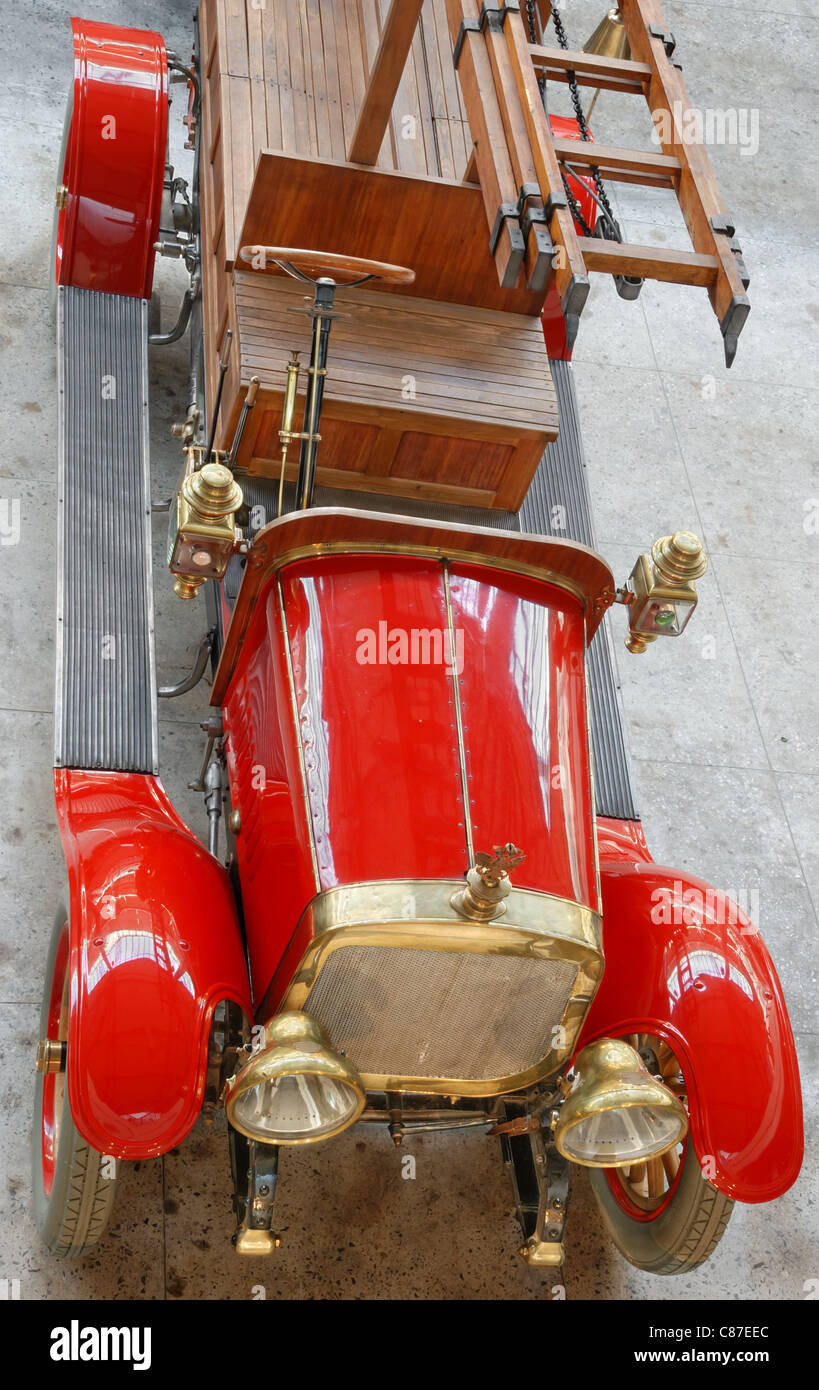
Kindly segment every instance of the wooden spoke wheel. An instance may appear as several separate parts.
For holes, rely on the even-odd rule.
[[[734,1203],[718,1191],[702,1174],[689,1133],[680,1144],[663,1155],[624,1167],[590,1170],[591,1185],[609,1231],[620,1252],[634,1265],[656,1274],[683,1274],[695,1268],[709,1257],[722,1237]],[[687,1106],[686,1083],[677,1057],[668,1042],[649,1034],[632,1035],[623,1038],[638,1051],[652,1051],[662,1081]]]
[[[65,1070],[37,1075],[32,1140],[32,1173],[35,1220],[47,1247],[56,1256],[77,1257],[89,1253],[103,1234],[110,1214],[116,1188],[115,1165],[88,1145],[74,1125],[68,1102]],[[56,918],[50,946],[40,1023],[40,1038],[66,1044],[68,1037],[69,997],[69,939],[67,911],[60,909]]]

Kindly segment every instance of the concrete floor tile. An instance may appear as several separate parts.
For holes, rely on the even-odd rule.
[[[753,307],[740,337],[736,357],[730,370],[725,367],[721,334],[706,291],[648,281],[640,296],[659,368],[664,371],[704,378],[713,376],[718,384],[745,381],[757,383],[759,393],[772,402],[779,389],[796,387],[816,390],[819,385],[819,355],[816,351],[819,332],[819,266],[809,245],[794,246],[786,242],[767,243],[745,232],[740,239],[752,281],[748,292]],[[680,245],[680,238],[648,224],[627,222],[629,240]]]
[[[626,650],[627,614],[616,605],[611,614],[616,655],[633,754],[639,758],[682,763],[727,765],[737,768],[767,768],[766,754],[724,607],[712,573],[697,582],[700,603],[682,640],[658,640],[637,658]],[[619,583],[625,582],[637,555],[619,546],[602,547]],[[646,539],[644,548],[650,546],[653,536]]]
[[[65,895],[66,875],[56,823],[53,793],[53,721],[51,713],[35,714],[0,711],[0,731],[4,748],[19,750],[19,756],[5,758],[0,768],[0,798],[5,809],[0,825],[0,919],[4,924],[0,949],[0,1001],[39,1001],[42,989],[42,977],[55,909]]]
[[[43,482],[16,479],[0,480],[0,599],[4,611],[2,653],[0,664],[0,708],[48,711],[53,708],[55,646],[54,623],[56,589],[56,489],[46,487]]]
[[[762,392],[756,383],[731,377],[703,385],[702,379],[666,374],[663,381],[687,474],[695,495],[708,551],[715,559],[724,553],[757,557],[785,552],[792,564],[813,563],[819,558],[819,450],[805,449],[805,440],[819,436],[819,392],[782,387]],[[745,423],[742,431],[735,428],[738,417]]]
[[[817,808],[817,789],[815,776],[808,774],[778,774],[776,780],[802,867],[815,907],[819,912],[819,812]]]
[[[712,555],[712,562],[772,767],[777,771],[802,773],[819,771],[819,744],[815,674],[816,651],[812,640],[813,626],[804,618],[813,588],[819,580],[819,564],[803,565],[793,570],[765,554],[757,556]]]
[[[612,276],[592,275],[589,298],[583,310],[573,356],[578,371],[584,371],[587,362],[620,368],[637,368],[650,372],[655,366],[654,354],[645,319],[639,302],[624,301],[617,294]]]
[[[586,452],[598,544],[604,552],[609,543],[635,548],[635,557],[653,537],[681,528],[696,529],[696,508],[680,456],[672,417],[657,373],[583,363],[574,372]]]
[[[4,158],[0,172],[0,192],[4,213],[0,228],[0,282],[46,289],[50,286],[52,229],[57,172],[61,141],[61,129],[55,125],[40,125],[27,121],[4,122]],[[27,170],[27,176],[22,182],[18,174],[21,167]]]
[[[15,474],[55,477],[55,455],[45,445],[40,431],[41,417],[56,410],[56,349],[54,343],[54,320],[47,290],[0,284],[0,371],[4,385],[4,411],[26,417],[29,430],[26,462],[16,466]],[[9,460],[4,451],[3,465],[8,468]]]

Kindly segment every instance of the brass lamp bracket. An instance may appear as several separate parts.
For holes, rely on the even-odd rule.
[[[508,871],[520,865],[525,860],[525,854],[509,841],[505,846],[495,846],[493,854],[479,852],[472,868],[466,873],[466,887],[452,895],[451,904],[457,913],[472,920],[488,921],[506,912],[506,900],[512,887]]]

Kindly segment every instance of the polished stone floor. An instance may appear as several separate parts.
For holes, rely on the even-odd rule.
[[[704,292],[649,284],[636,304],[619,301],[609,281],[597,280],[574,358],[601,547],[624,578],[638,549],[670,528],[691,527],[704,536],[711,563],[692,631],[683,643],[658,644],[637,661],[616,641],[645,832],[656,859],[692,869],[735,895],[755,893],[760,923],[780,972],[797,1036],[805,1087],[810,1157],[796,1187],[772,1206],[737,1207],[725,1238],[708,1265],[688,1278],[653,1280],[626,1265],[604,1236],[584,1174],[574,1180],[564,1277],[569,1299],[795,1299],[819,1276],[816,1152],[817,980],[817,650],[810,604],[819,573],[819,395],[816,144],[804,137],[815,121],[814,101],[799,83],[819,42],[817,0],[779,0],[771,12],[752,4],[665,0],[694,101],[743,111],[759,146],[716,146],[712,156],[751,269],[753,310],[731,372],[723,368],[721,338]],[[32,1073],[42,966],[53,910],[65,880],[51,792],[56,424],[54,347],[47,289],[51,211],[70,58],[69,10],[57,0],[2,1],[0,11],[2,159],[0,163],[0,499],[20,504],[20,543],[0,546],[0,735],[0,1018],[1,1092],[0,1279],[19,1279],[23,1297],[247,1299],[261,1283],[271,1299],[546,1299],[553,1281],[522,1266],[505,1176],[492,1141],[473,1135],[418,1138],[416,1180],[402,1181],[400,1158],[385,1136],[354,1131],[323,1148],[283,1158],[278,1221],[284,1244],[270,1262],[244,1264],[233,1255],[225,1134],[197,1129],[176,1152],[125,1171],[110,1232],[93,1258],[69,1267],[48,1257],[31,1224],[28,1161]],[[202,807],[184,788],[200,757],[201,696],[161,709],[163,776],[182,813],[201,829]],[[152,351],[155,495],[168,495],[178,463],[168,424],[183,412],[186,346]],[[162,567],[164,516],[156,522],[158,661],[163,681],[181,676],[204,626],[203,613],[176,601]],[[171,47],[187,52],[191,5],[185,0],[84,0],[84,15],[163,30]],[[673,244],[681,230],[672,198],[620,186],[616,202],[628,239]],[[604,92],[594,116],[598,139],[633,144],[648,133],[627,104]],[[596,25],[603,5],[574,0],[564,16],[575,47]],[[162,264],[158,276],[167,325],[184,286],[179,268]],[[172,111],[174,151],[182,166],[179,96]]]

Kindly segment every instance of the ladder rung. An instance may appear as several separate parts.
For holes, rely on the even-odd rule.
[[[641,151],[564,138],[553,137],[553,145],[559,158],[569,164],[597,167],[603,176],[613,181],[643,184],[650,186],[676,188],[682,164],[678,158],[659,153]]]
[[[622,243],[594,238],[580,238],[580,247],[587,269],[593,271],[708,287],[716,282],[719,266],[716,256],[670,249]]]
[[[529,45],[533,65],[552,80],[568,81],[568,72],[573,71],[579,84],[602,89],[641,95],[647,91],[652,77],[651,65],[628,60],[616,60],[582,52],[556,49],[540,45]]]

